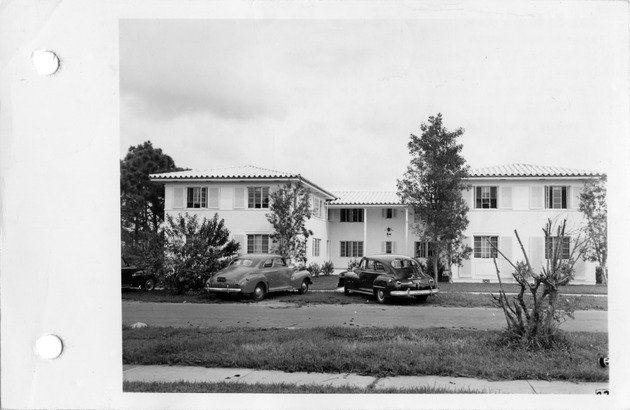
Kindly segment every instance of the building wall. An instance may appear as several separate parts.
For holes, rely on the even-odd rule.
[[[244,198],[240,199],[237,194],[237,190],[248,187],[269,187],[271,193],[286,182],[198,182],[176,181],[165,183],[165,214],[173,216],[187,213],[191,215],[196,214],[200,218],[212,218],[217,212],[230,232],[230,237],[240,243],[242,254],[247,253],[247,235],[258,234],[269,235],[273,233],[273,229],[265,215],[270,212],[268,208],[247,208],[248,204],[247,189]],[[320,263],[328,259],[326,252],[327,225],[325,208],[320,217],[314,216],[307,222],[306,227],[314,232],[307,242],[307,256],[309,261],[316,261]],[[203,187],[218,189],[218,200],[214,203],[208,202],[208,208],[186,208],[186,191],[187,187]],[[313,238],[322,239],[322,244],[319,257],[312,257]],[[183,206],[177,206],[176,193],[178,189],[183,189],[184,201]],[[312,194],[320,198],[318,194]]]
[[[554,180],[529,180],[509,181],[488,179],[481,181],[472,181],[473,189],[467,192],[466,198],[469,202],[470,210],[468,216],[470,222],[465,234],[467,243],[472,248],[474,236],[497,236],[499,249],[514,262],[524,260],[522,252],[513,230],[517,230],[533,268],[538,271],[546,262],[544,254],[544,234],[542,230],[548,220],[558,223],[567,218],[566,234],[575,239],[583,222],[583,217],[578,209],[580,192],[584,182],[577,180],[569,181],[560,179]],[[453,267],[453,281],[478,282],[484,280],[497,281],[496,271],[493,260],[489,258],[476,258],[473,253],[470,260],[464,262],[463,267]],[[474,209],[474,187],[483,186],[497,186],[497,209]],[[568,186],[566,209],[546,209],[544,202],[544,186]],[[576,272],[574,283],[595,283],[595,263],[579,261],[575,264]],[[513,281],[511,274],[512,268],[508,262],[500,258],[499,264],[502,280]]]

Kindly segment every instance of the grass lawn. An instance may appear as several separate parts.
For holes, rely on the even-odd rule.
[[[500,332],[447,329],[369,328],[348,329],[331,327],[308,329],[219,329],[149,327],[139,329],[123,328],[123,364],[188,365],[195,366],[262,369],[286,371],[352,373],[382,377],[404,375],[432,375],[472,377],[493,380],[530,379],[602,382],[608,380],[608,370],[598,367],[598,357],[608,355],[608,339],[605,333],[565,333],[568,343],[566,348],[536,352],[504,347],[498,342]]]
[[[182,382],[167,383],[163,382],[132,382],[124,381],[123,386],[123,392],[147,392],[170,393],[263,393],[286,394],[315,394],[319,393],[338,394],[362,394],[375,393],[382,394],[386,393],[403,394],[463,394],[486,393],[485,391],[470,389],[449,390],[439,387],[424,386],[411,389],[377,389],[370,387],[363,388],[348,386],[313,386],[281,383],[265,384],[249,384],[237,382],[200,383]]]

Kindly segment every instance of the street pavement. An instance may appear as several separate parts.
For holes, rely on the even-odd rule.
[[[358,304],[336,305],[314,305],[298,306],[291,304],[270,300],[257,303],[245,304],[151,303],[122,301],[123,324],[130,325],[137,322],[141,322],[151,326],[198,327],[300,328],[335,326],[348,327],[392,327],[401,326],[413,328],[428,328],[432,327],[487,330],[499,330],[506,326],[503,310],[491,308],[478,308],[438,307],[415,305],[368,305]],[[560,326],[565,331],[608,332],[608,311],[576,311],[574,315],[575,319],[569,319]]]
[[[349,373],[334,374],[326,373],[287,372],[238,368],[211,368],[187,366],[147,366],[125,365],[123,371],[123,380],[133,382],[221,382],[255,384],[281,384],[341,386],[351,386],[361,388],[371,387],[375,390],[391,388],[400,389],[427,387],[443,388],[453,392],[470,391],[492,394],[574,394],[595,395],[608,389],[608,383],[550,381],[530,380],[496,381],[459,377],[427,376],[404,376],[380,378]]]

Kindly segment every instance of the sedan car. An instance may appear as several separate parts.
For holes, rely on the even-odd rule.
[[[296,290],[300,293],[307,293],[311,282],[310,273],[306,270],[300,270],[293,266],[289,266],[283,257],[273,254],[248,254],[237,258],[229,265],[208,280],[206,288],[211,293],[237,293],[251,295],[254,300],[262,300],[268,292]]]
[[[129,264],[123,257],[121,260],[121,284],[122,289],[132,289],[130,288],[144,289],[151,292],[155,287],[156,283],[155,275],[147,273],[140,268]]]
[[[379,303],[384,303],[391,297],[414,297],[423,302],[432,294],[437,294],[438,290],[432,278],[428,275],[422,272],[421,268],[417,261],[407,256],[387,254],[385,255],[376,255],[363,257],[358,267],[344,273],[342,280],[345,294],[352,292],[374,295]]]

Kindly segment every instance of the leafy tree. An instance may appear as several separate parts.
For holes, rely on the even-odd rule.
[[[165,289],[171,293],[176,294],[202,290],[210,276],[227,265],[237,253],[240,247],[240,243],[229,239],[230,232],[216,213],[211,220],[204,218],[200,222],[197,216],[187,214],[174,217],[167,215],[166,224],[162,231],[165,238],[164,251],[164,258],[165,272],[163,280]]]
[[[304,187],[300,180],[296,183],[289,182],[276,191],[270,194],[270,212],[266,214],[267,219],[272,225],[274,229],[274,233],[269,237],[274,241],[274,251],[283,256],[290,259],[295,262],[306,263],[306,241],[313,234],[311,230],[307,229],[305,225],[307,220],[311,218],[310,199],[310,191]]]
[[[584,256],[586,260],[598,263],[601,269],[603,283],[607,284],[608,277],[607,262],[607,208],[606,195],[607,191],[606,186],[607,178],[605,174],[601,178],[587,181],[580,195],[580,200],[579,209],[584,215],[586,219],[586,225],[584,228],[584,232],[588,240],[587,245],[587,250]]]
[[[501,256],[508,261],[514,270],[511,274],[520,287],[520,292],[516,296],[508,297],[503,290],[499,268],[495,257],[494,262],[498,280],[500,285],[500,291],[498,296],[493,295],[495,304],[503,309],[506,318],[507,326],[504,340],[508,343],[527,348],[553,348],[563,341],[559,326],[568,317],[573,317],[571,309],[563,311],[556,308],[560,292],[560,288],[570,283],[574,276],[574,265],[582,256],[585,250],[584,241],[580,235],[572,237],[569,244],[568,256],[564,253],[566,244],[561,240],[553,239],[569,237],[566,228],[566,220],[559,224],[554,224],[550,219],[543,229],[547,256],[546,265],[541,267],[539,273],[534,270],[517,231],[514,231],[524,257],[524,261],[512,262],[491,242],[487,241]],[[527,291],[530,298],[523,297]]]
[[[121,213],[121,219],[123,254],[135,263],[142,265],[147,256],[153,242],[164,217],[164,188],[163,184],[150,181],[149,174],[176,171],[181,169],[176,167],[173,159],[158,148],[154,148],[151,142],[147,141],[141,145],[130,147],[124,159],[120,161]]]
[[[435,253],[440,257],[445,257],[450,264],[454,263],[458,264],[470,254],[472,248],[463,245],[463,234],[469,223],[467,216],[468,207],[461,192],[470,189],[470,185],[465,182],[469,168],[461,154],[462,145],[457,143],[457,138],[463,135],[464,131],[461,127],[449,132],[442,124],[442,114],[429,117],[428,123],[421,123],[421,137],[412,134],[408,146],[412,158],[403,179],[397,181],[398,195],[403,203],[412,208],[420,217],[421,223],[414,225],[414,231],[423,240],[431,243]],[[433,270],[435,279],[437,283],[438,258],[433,258]]]

